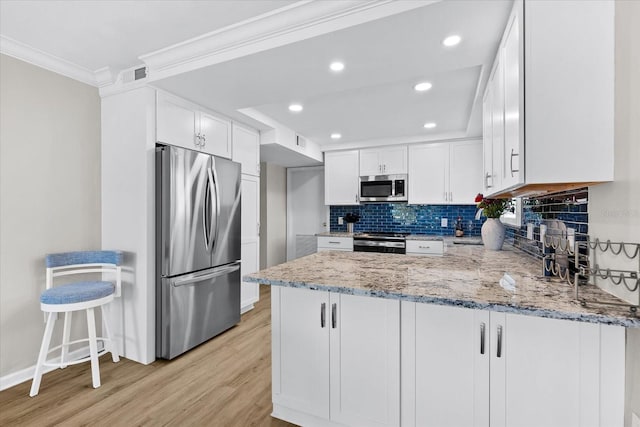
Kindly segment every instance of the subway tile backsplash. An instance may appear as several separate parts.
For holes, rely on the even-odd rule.
[[[338,225],[338,217],[344,217],[348,212],[360,215],[360,221],[355,224],[354,232],[370,231],[436,235],[453,235],[457,218],[461,216],[463,224],[465,236],[479,236],[484,217],[480,220],[475,220],[477,208],[473,205],[410,205],[403,203],[374,203],[350,206],[330,206],[330,231],[346,231],[346,222],[342,225]],[[448,218],[448,227],[441,227],[441,218]]]

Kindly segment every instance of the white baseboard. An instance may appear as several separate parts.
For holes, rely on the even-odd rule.
[[[0,391],[2,391],[27,381],[32,380],[35,370],[35,364],[32,366],[10,374],[0,377]],[[87,346],[78,349],[69,353],[70,360],[75,360],[89,356],[89,347]],[[53,366],[44,366],[44,374],[45,374],[59,368]],[[59,356],[48,360],[48,363],[55,363],[59,362],[60,358]],[[102,343],[99,343],[98,347],[98,351],[102,351]]]

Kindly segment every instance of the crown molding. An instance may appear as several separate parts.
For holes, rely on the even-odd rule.
[[[288,44],[429,5],[442,0],[411,0],[405,1],[383,0],[369,1],[355,0],[325,1],[303,0],[261,15],[139,57],[144,62],[148,69],[150,81],[158,80]]]
[[[465,131],[452,131],[448,132],[443,132],[429,136],[422,134],[403,137],[382,138],[342,143],[325,144],[320,146],[323,152],[337,151],[351,149],[357,149],[408,144],[450,142],[476,140],[482,140],[482,136],[467,135]]]
[[[6,36],[0,35],[0,53],[7,55],[31,64],[84,83],[92,86],[99,87],[108,85],[112,83],[112,74],[108,67],[103,68],[94,72],[71,62],[40,50]]]

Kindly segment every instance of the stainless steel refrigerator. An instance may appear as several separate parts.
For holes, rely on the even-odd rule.
[[[241,199],[240,188],[240,164],[218,157],[178,147],[158,145],[156,149],[156,301],[156,357],[171,359],[219,334],[240,321]]]

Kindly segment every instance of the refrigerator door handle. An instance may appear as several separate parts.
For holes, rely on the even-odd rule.
[[[212,186],[215,191],[215,217],[212,211],[212,218],[215,218],[215,227],[212,223],[210,226],[210,230],[209,234],[211,249],[210,247],[210,251],[214,251],[218,238],[220,219],[220,194],[218,184],[217,174],[215,168],[211,167],[208,171],[209,178],[212,182]],[[213,194],[211,200],[213,205]]]
[[[218,193],[214,178],[214,174],[211,168],[207,168],[207,183],[206,188],[208,200],[206,198],[202,209],[206,216],[206,207],[209,206],[214,207],[214,189],[216,193],[216,202],[215,207],[217,216],[218,209],[217,204],[217,193]],[[215,243],[214,237],[212,236],[213,232],[213,225],[212,221],[214,217],[213,214],[213,209],[209,209],[209,217],[205,216],[204,224],[206,236],[205,240],[206,248],[209,252],[213,251]],[[208,218],[208,226],[206,225]],[[217,227],[217,221],[216,219],[216,229]]]
[[[229,274],[230,273],[239,270],[241,264],[237,262],[232,264],[225,266],[217,268],[215,270],[205,274],[191,274],[185,277],[172,282],[172,287],[178,287],[195,283],[196,282],[204,281],[213,278]]]
[[[207,213],[208,199],[210,199],[211,189],[211,180],[208,173],[207,180],[205,184],[203,201],[202,206],[202,225],[204,238],[205,248],[208,251],[210,251],[210,226],[207,225]]]

